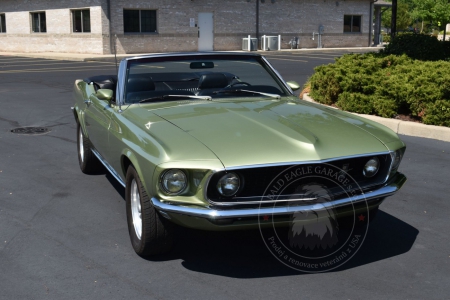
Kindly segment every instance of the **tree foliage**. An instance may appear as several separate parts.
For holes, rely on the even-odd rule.
[[[412,5],[411,8],[411,15],[415,20],[424,21],[434,25],[440,29],[445,28],[445,25],[450,22],[450,0],[411,0]]]
[[[450,23],[450,0],[398,0],[397,9],[397,30],[403,30],[415,22],[421,22],[429,27],[439,27],[439,29],[443,29],[447,23]],[[390,8],[384,12],[382,16],[382,25],[391,28],[391,20],[392,12]],[[428,29],[422,26],[421,32]],[[391,0],[386,1],[391,2]]]
[[[408,3],[399,1],[397,5],[397,20],[396,24],[397,30],[404,30],[408,28],[412,23],[413,22],[413,18],[411,17],[409,5]],[[382,22],[383,26],[390,28],[391,26],[391,21],[392,13],[391,9],[387,9],[382,15]]]

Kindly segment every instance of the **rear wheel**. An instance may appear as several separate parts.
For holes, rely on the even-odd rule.
[[[92,146],[88,138],[84,134],[80,124],[77,122],[77,141],[78,155],[79,165],[82,172],[86,174],[93,174],[97,173],[102,170],[102,166],[100,162],[97,158],[92,151]]]
[[[132,245],[136,253],[143,257],[165,253],[171,250],[173,244],[174,228],[174,224],[163,217],[158,213],[152,204],[150,198],[145,190],[137,173],[133,166],[128,167],[126,179],[126,203],[128,227],[130,237]]]

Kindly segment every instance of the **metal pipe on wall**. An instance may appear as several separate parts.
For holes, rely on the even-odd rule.
[[[259,0],[256,0],[256,34],[257,42],[257,46],[256,46],[258,50],[259,40],[260,40],[259,37]]]
[[[113,54],[113,50],[112,52],[113,46],[112,28],[111,15],[111,5],[110,0],[107,0],[106,2],[107,10],[106,15],[107,13],[108,24],[109,30],[110,48],[110,54]]]
[[[370,7],[369,24],[369,37],[368,46],[369,48],[372,44],[372,40],[373,22],[373,13],[374,3],[378,1],[379,0],[373,0],[375,1],[370,1]]]

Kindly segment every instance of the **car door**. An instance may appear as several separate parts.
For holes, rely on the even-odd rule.
[[[94,148],[103,156],[107,150],[108,144],[108,132],[110,125],[111,119],[111,115],[113,111],[108,100],[101,100],[96,97],[93,93],[86,102],[85,117],[86,129],[90,140]]]

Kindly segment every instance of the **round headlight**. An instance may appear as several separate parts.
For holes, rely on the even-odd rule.
[[[217,185],[217,189],[220,194],[227,197],[232,196],[237,192],[240,186],[240,180],[238,175],[234,173],[228,173],[220,178],[218,181]]]
[[[375,158],[371,158],[365,165],[363,171],[363,175],[366,177],[372,177],[378,172],[379,168],[379,162],[378,158],[374,157]]]
[[[162,177],[161,178],[161,183],[163,190],[169,194],[179,194],[184,191],[187,186],[187,178],[186,174],[182,171],[178,169],[172,169],[163,173]]]

